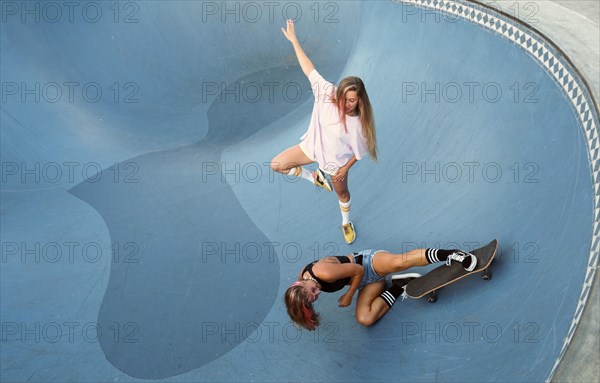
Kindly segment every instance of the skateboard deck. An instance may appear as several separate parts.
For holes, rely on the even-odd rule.
[[[460,263],[456,262],[452,262],[450,267],[444,264],[434,269],[420,278],[415,279],[406,285],[405,290],[407,295],[413,298],[420,298],[430,293],[431,295],[428,300],[434,303],[437,299],[436,292],[443,287],[459,280],[469,275],[483,271],[482,279],[487,280],[491,279],[491,271],[488,270],[489,266],[496,255],[498,248],[498,240],[493,240],[488,244],[470,252],[478,258],[478,262],[476,268],[470,272],[466,271]]]

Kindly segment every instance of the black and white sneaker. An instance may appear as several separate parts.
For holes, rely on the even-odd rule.
[[[450,266],[452,261],[455,261],[461,263],[465,270],[471,272],[476,268],[477,264],[477,257],[472,254],[461,250],[457,250],[448,256],[446,262],[446,266]]]
[[[398,285],[402,287],[406,286],[409,282],[413,280],[422,276],[421,274],[417,273],[405,273],[403,274],[397,274],[392,276],[391,278],[392,284]]]
[[[406,273],[402,274],[392,275],[391,280],[392,285],[397,285],[401,287],[402,289],[402,295],[401,293],[402,300],[406,299],[408,296],[404,288],[409,282],[422,276],[421,274],[417,273]]]

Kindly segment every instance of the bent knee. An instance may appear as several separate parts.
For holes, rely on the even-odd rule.
[[[357,315],[357,322],[362,325],[365,326],[369,326],[373,325],[376,321],[376,318],[368,314],[361,314]]]
[[[270,166],[273,171],[281,173],[286,171],[287,169],[279,162],[275,160],[277,159],[273,159],[270,164]]]
[[[348,201],[350,199],[350,195],[348,191],[346,189],[345,191],[341,191],[337,192],[338,198],[340,200]]]

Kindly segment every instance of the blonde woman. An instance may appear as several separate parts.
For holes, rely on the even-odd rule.
[[[349,244],[356,240],[356,232],[353,224],[350,220],[351,198],[348,186],[348,177],[350,168],[367,154],[375,161],[377,160],[377,150],[375,128],[372,109],[365,87],[361,79],[353,76],[344,78],[337,87],[323,78],[316,70],[313,64],[304,52],[296,37],[293,20],[287,20],[287,29],[282,28],[282,32],[292,44],[302,70],[309,80],[315,97],[315,102],[308,130],[302,137],[300,143],[283,151],[272,160],[271,167],[274,171],[303,178],[328,191],[336,190],[342,217],[342,231],[345,241]],[[302,166],[317,162],[320,168],[313,174]],[[331,177],[332,183],[327,179],[326,174]]]

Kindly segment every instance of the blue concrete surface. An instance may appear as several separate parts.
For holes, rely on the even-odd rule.
[[[98,22],[25,23],[9,19],[1,24],[2,82],[97,82],[108,96],[95,103],[66,99],[53,103],[7,95],[2,104],[2,267],[1,271],[2,381],[358,381],[542,381],[548,377],[569,327],[583,283],[592,234],[593,194],[586,143],[575,115],[563,93],[533,59],[516,46],[471,23],[410,16],[405,5],[381,2],[336,2],[334,23],[320,22],[333,10],[321,3],[318,23],[307,2],[297,28],[305,49],[323,76],[335,82],[349,74],[363,78],[375,110],[381,161],[362,160],[352,169],[350,187],[358,239],[351,247],[342,242],[336,198],[305,182],[274,175],[265,164],[281,150],[296,143],[308,124],[312,103],[308,83],[297,65],[292,49],[279,31],[283,20],[263,17],[257,22],[222,22],[196,2],[139,2],[136,24],[116,23],[107,17]],[[304,264],[318,257],[369,248],[405,251],[416,246],[473,247],[498,237],[501,248],[491,283],[470,278],[443,290],[435,306],[421,300],[402,300],[372,329],[357,325],[353,308],[337,308],[338,294],[323,295],[317,303],[324,325],[314,334],[291,327],[281,298]],[[208,92],[205,84],[226,84],[229,91],[267,82],[278,84],[273,99]],[[23,170],[68,162],[79,164],[71,177],[21,175]],[[137,103],[113,102],[112,83],[135,84]],[[299,84],[302,91],[297,99],[279,92],[282,84]],[[103,331],[97,338],[81,330],[93,328]],[[439,84],[439,100],[422,89],[434,89]],[[17,164],[20,172],[12,174],[4,164]],[[466,96],[473,85],[473,101]]]

